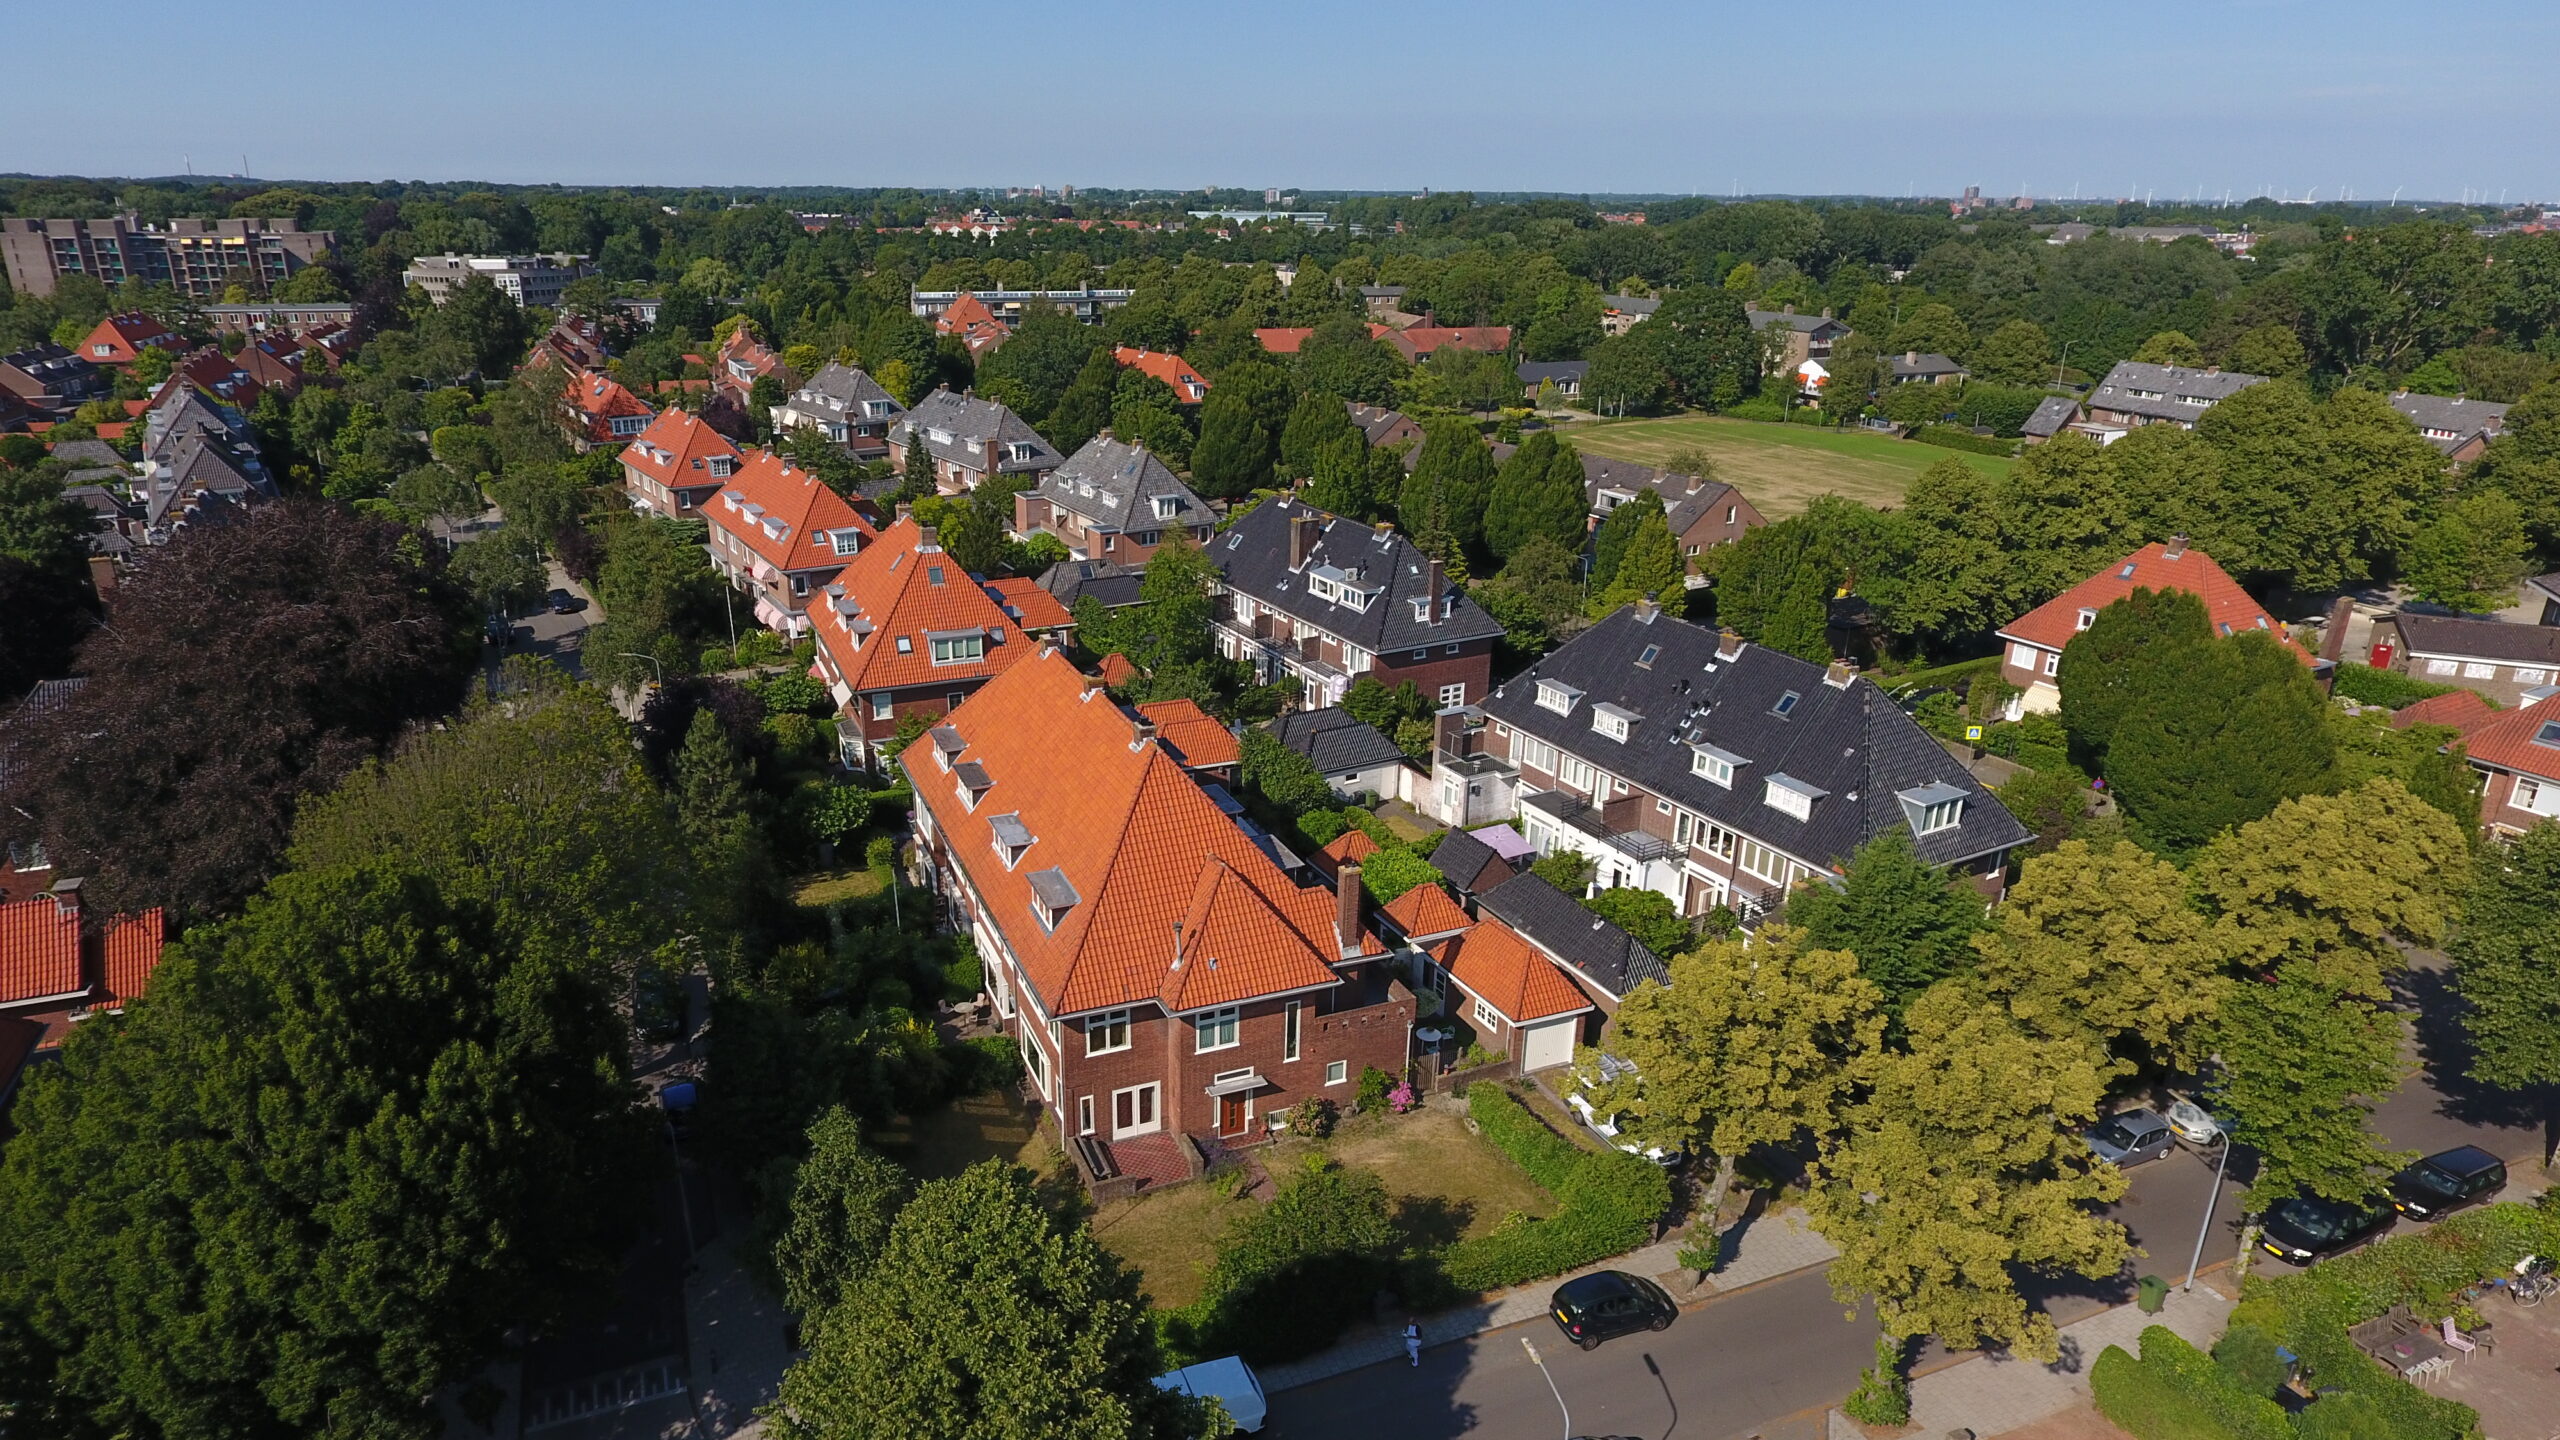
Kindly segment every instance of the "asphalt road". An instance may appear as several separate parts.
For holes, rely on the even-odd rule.
[[[1272,1396],[1270,1433],[1288,1440],[1351,1440],[1371,1436],[1546,1440],[1565,1434],[1555,1397],[1520,1345],[1523,1336],[1535,1342],[1572,1416],[1573,1434],[1642,1436],[1649,1440],[1735,1440],[1819,1435],[1818,1411],[1845,1396],[1872,1357],[1873,1320],[1846,1318],[1820,1271],[1807,1271],[1694,1306],[1667,1332],[1622,1338],[1589,1353],[1577,1351],[1544,1318],[1425,1352],[1419,1370],[1391,1362]],[[2478,1090],[2460,1078],[2467,1062],[2441,957],[2420,951],[2401,986],[2415,1020],[2417,1073],[2375,1112],[2374,1126],[2394,1147],[2426,1153],[2469,1142],[2530,1165],[2543,1145],[2542,1112],[2535,1102]],[[2148,1273],[2183,1282],[2214,1185],[2214,1158],[2181,1148],[2130,1173],[2127,1195],[2105,1213],[2124,1223],[2141,1252],[2129,1274],[2103,1282],[2033,1283],[2026,1290],[2062,1324],[2133,1297],[2132,1276]],[[2201,1260],[2206,1268],[2230,1262],[2237,1252],[2249,1158],[2242,1152],[2222,1186]],[[1933,1347],[1917,1362],[1924,1370],[1947,1358]]]

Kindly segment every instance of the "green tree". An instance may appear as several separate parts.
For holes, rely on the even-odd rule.
[[[1346,441],[1359,442],[1361,436],[1351,422],[1346,404],[1339,396],[1311,391],[1298,398],[1279,437],[1280,462],[1285,478],[1302,479],[1315,475],[1320,456]]]
[[[1976,350],[1969,367],[1974,375],[1995,384],[2039,388],[2054,378],[2054,351],[2046,331],[2029,320],[2008,320],[1990,333]]]
[[[937,485],[933,459],[926,448],[922,427],[912,427],[910,432],[901,470],[901,483],[895,494],[895,502],[910,504],[937,493]]]
[[[2560,378],[2537,384],[2510,408],[2502,433],[2492,441],[2466,478],[2470,486],[2494,489],[2516,503],[2541,553],[2560,554]]]
[[[1640,512],[1625,535],[1611,576],[1605,585],[1597,585],[1586,610],[1596,620],[1623,606],[1649,597],[1657,601],[1665,613],[1678,616],[1684,612],[1687,595],[1684,579],[1686,562],[1660,511],[1660,500],[1649,490],[1643,493],[1655,503]],[[1618,513],[1614,510],[1608,519],[1615,521]]]
[[[2213,1102],[2233,1141],[2250,1147],[2259,1157],[2259,1173],[2244,1202],[2256,1213],[2296,1194],[2315,1194],[2352,1204],[2378,1197],[2386,1180],[2410,1156],[2385,1150],[2366,1125],[2373,1107],[2400,1084],[2406,1024],[2397,1014],[2341,989],[2307,961],[2286,960],[2258,982],[2238,986],[2221,1007],[2213,1041],[2222,1062]]]
[[[1696,930],[1678,914],[1677,904],[1661,892],[1639,887],[1615,886],[1583,898],[1584,907],[1624,930],[1659,956],[1670,957],[1690,947],[1696,940]]]
[[[1584,473],[1579,454],[1569,443],[1557,441],[1552,431],[1542,430],[1528,437],[1499,468],[1488,492],[1484,522],[1486,550],[1506,562],[1532,539],[1545,538],[1569,550],[1578,549],[1587,531],[1587,505]]]
[[[2193,338],[2179,331],[2169,330],[2150,335],[2130,358],[2136,362],[2161,365],[2194,367],[2203,365],[2205,361],[2201,348]]]
[[[1119,368],[1110,347],[1098,345],[1082,364],[1073,382],[1063,391],[1040,431],[1063,454],[1071,455],[1110,426]]]
[[[1334,799],[1325,778],[1306,758],[1281,743],[1265,729],[1246,730],[1240,741],[1242,780],[1273,805],[1294,816],[1330,805]]]
[[[475,273],[430,311],[419,327],[422,336],[448,344],[483,376],[500,376],[512,369],[533,337],[525,310],[499,290],[489,276]]]
[[[1300,383],[1311,392],[1328,393],[1368,404],[1387,404],[1393,400],[1397,381],[1406,377],[1407,366],[1393,349],[1371,336],[1365,317],[1338,313],[1318,323],[1296,352],[1295,366]]]
[[[1887,1010],[1899,1014],[1919,993],[1967,966],[1973,936],[1986,926],[1984,899],[1964,883],[1921,860],[1904,831],[1895,827],[1858,847],[1838,888],[1817,883],[1800,888],[1787,905],[1787,920],[1804,930],[1808,945],[1856,954],[1862,974],[1875,985]]]
[[[1470,593],[1504,628],[1507,645],[1521,658],[1533,658],[1581,628],[1582,596],[1576,556],[1548,537],[1534,537],[1521,546],[1493,579],[1474,586]]]
[[[1426,552],[1453,561],[1481,545],[1485,504],[1496,470],[1489,448],[1472,423],[1457,417],[1439,417],[1428,422],[1416,465],[1403,484],[1397,507],[1400,526]]]
[[[1027,310],[1003,345],[986,355],[977,372],[981,390],[1002,382],[1020,386],[1022,403],[1013,407],[1020,413],[1045,416],[1053,411],[1069,388],[1074,385],[1100,339],[1099,332],[1061,310],[1037,305]]]
[[[470,540],[454,548],[447,571],[489,615],[511,615],[524,612],[540,602],[547,588],[547,573],[533,544],[518,532],[509,529]]]
[[[220,1437],[315,1432],[430,1437],[433,1395],[495,1358],[516,1326],[558,1324],[619,1269],[657,1153],[623,1068],[629,1045],[609,980],[553,952],[534,930],[387,865],[283,876],[239,919],[191,932],[155,973],[150,1000],[117,1024],[83,1028],[17,1099],[17,1137],[0,1166],[0,1305],[54,1357],[46,1383],[90,1425]]]
[[[66,576],[84,573],[94,518],[84,506],[65,497],[59,466],[38,464],[23,468],[0,467],[0,557],[13,557],[42,572]]]
[[[1602,340],[1590,353],[1590,365],[1582,387],[1584,403],[1600,414],[1622,416],[1632,411],[1650,411],[1665,405],[1672,392],[1672,380],[1660,350],[1649,335],[1649,326],[1640,325],[1626,334]]]
[[[1614,507],[1593,531],[1590,581],[1595,592],[1606,588],[1616,579],[1618,571],[1638,532],[1648,528],[1647,521],[1659,522],[1667,533],[1664,505],[1659,492],[1648,487],[1639,490],[1631,499]]]
[[[1971,350],[1971,335],[1963,320],[1950,305],[1933,302],[1916,307],[1895,325],[1885,349],[1890,355],[1912,352],[1941,354],[1961,359]]]
[[[1846,589],[1868,596],[1880,612],[1890,616],[1899,602],[1892,578],[1902,572],[1907,532],[1898,513],[1878,512],[1838,496],[1817,497],[1802,515],[1749,530],[1738,542],[1714,547],[1702,563],[1712,564],[1718,618],[1753,642],[1821,664],[1832,657],[1828,638],[1829,600]]]
[[[905,1440],[918,1435],[963,1434],[995,1440],[1151,1440],[1182,1435],[1180,1406],[1150,1383],[1160,1367],[1138,1282],[1082,1227],[1065,1227],[1041,1205],[1025,1171],[987,1160],[954,1179],[927,1182],[898,1216],[879,1261],[812,1330],[808,1352],[785,1373],[777,1421],[795,1440]]]
[[[2061,720],[2070,739],[2074,761],[2094,771],[2103,771],[2109,744],[2120,726],[2147,702],[2147,688],[2158,671],[2182,666],[2186,651],[2212,638],[2202,599],[2189,591],[2138,588],[2129,595],[2100,609],[2090,625],[2067,642],[2057,680]]]
[[[2031,1034],[2054,1038],[2079,1037],[2105,1047],[2137,1042],[2143,1054],[2164,1063],[2191,1066],[2203,1057],[2203,1033],[2228,985],[2221,949],[2212,943],[2206,918],[2190,906],[2185,878],[2169,863],[2122,840],[2101,846],[2069,839],[2050,853],[2027,860],[1990,927],[1972,937],[1980,983]]]
[[[2507,496],[2491,489],[2454,500],[2412,537],[2402,562],[2407,584],[2418,599],[2467,611],[2493,611],[2513,602],[2517,586],[2527,572],[2531,547],[2520,508]]]
[[[1318,449],[1310,469],[1311,480],[1300,494],[1305,503],[1321,511],[1360,520],[1370,519],[1380,508],[1370,487],[1370,455],[1361,437],[1356,433],[1330,441]]]
[[[2560,1082],[2560,825],[2544,824],[2530,829],[2503,853],[2485,854],[2474,869],[2461,928],[2452,945],[2458,987],[2467,1005],[2463,1023],[2473,1047],[2471,1078],[2503,1089],[2521,1091],[2542,1087],[2547,1097]]]
[[[2139,836],[2172,855],[2189,853],[2220,832],[2266,815],[2285,799],[2325,788],[2335,769],[2335,742],[2326,722],[2327,703],[2299,656],[2262,633],[2244,633],[2142,658],[2128,711],[2107,743],[2105,776]]]
[[[815,1317],[829,1310],[878,1263],[907,1190],[907,1177],[898,1166],[862,1145],[859,1122],[841,1106],[830,1106],[808,1129],[809,1154],[798,1164],[786,1227],[776,1241],[774,1255],[786,1305],[798,1316]]]
[[[1249,1208],[1221,1238],[1199,1301],[1172,1322],[1186,1349],[1204,1355],[1239,1354],[1254,1364],[1292,1359],[1327,1345],[1347,1326],[1369,1316],[1380,1288],[1393,1282],[1398,1239],[1385,1186],[1375,1173],[1343,1167],[1315,1154],[1283,1182],[1269,1205]]]
[[[1672,292],[1642,327],[1677,399],[1694,408],[1719,408],[1733,404],[1756,390],[1762,368],[1759,338],[1750,325],[1740,300],[1724,289],[1692,285]]]
[[[1374,904],[1385,905],[1418,886],[1440,883],[1445,877],[1421,856],[1402,846],[1386,846],[1361,862],[1362,886]]]
[[[2083,1041],[2033,1038],[2000,1009],[1956,982],[1923,995],[1907,1013],[1908,1050],[1869,1049],[1858,1070],[1869,1095],[1851,1111],[1844,1135],[1824,1147],[1807,1200],[1815,1225],[1841,1252],[1828,1274],[1838,1297],[1871,1296],[1888,1336],[1934,1335],[1953,1350],[1997,1343],[2028,1359],[2051,1360],[2059,1350],[2052,1318],[2029,1310],[2015,1283],[2018,1272],[2114,1277],[2131,1253],[2122,1227],[2089,1214],[2088,1205],[2116,1200],[2126,1189],[2122,1173],[2095,1161],[2077,1131],[2101,1106],[2114,1067]]]
[[[697,709],[673,763],[671,788],[681,831],[711,895],[744,893],[748,875],[755,869],[763,852],[754,816],[750,810],[745,773],[734,744],[715,713],[706,707]]]
[[[2286,379],[2301,379],[2309,370],[2309,358],[2299,338],[2289,325],[2269,324],[2254,328],[2242,334],[2234,344],[2228,360],[2229,368],[2237,372]]]
[[[1277,448],[1272,437],[1256,418],[1246,395],[1223,385],[1213,389],[1201,407],[1200,438],[1190,457],[1193,484],[1205,497],[1237,499],[1271,483]]]

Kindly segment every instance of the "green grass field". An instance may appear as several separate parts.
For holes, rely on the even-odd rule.
[[[1677,450],[1696,447],[1712,456],[1719,480],[1735,485],[1772,521],[1802,512],[1814,497],[1829,493],[1877,506],[1898,505],[1912,479],[1936,462],[1954,455],[1989,475],[2003,475],[2014,462],[2008,458],[1963,453],[1863,431],[1763,423],[1701,414],[1658,418],[1582,421],[1559,433],[1589,453],[1659,465]]]

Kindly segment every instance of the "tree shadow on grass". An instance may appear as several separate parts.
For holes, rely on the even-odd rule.
[[[1426,1196],[1402,1196],[1396,1201],[1391,1221],[1406,1250],[1417,1253],[1433,1253],[1447,1248],[1462,1238],[1477,1213],[1474,1203],[1468,1200]]]

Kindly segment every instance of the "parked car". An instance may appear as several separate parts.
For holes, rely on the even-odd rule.
[[[2415,1220],[2430,1220],[2487,1198],[2503,1186],[2507,1177],[2505,1165],[2494,1155],[2476,1146],[2460,1146],[2416,1161],[2395,1176],[2390,1185],[2392,1201],[2398,1212]]]
[[[1219,1400],[1238,1430],[1247,1434],[1261,1432],[1267,1419],[1267,1399],[1256,1375],[1241,1357],[1231,1356],[1191,1366],[1154,1378],[1155,1387],[1203,1399],[1213,1397]]]
[[[1608,1339],[1641,1330],[1666,1330],[1678,1316],[1677,1306],[1660,1286],[1642,1277],[1618,1271],[1601,1271],[1575,1278],[1558,1287],[1551,1299],[1551,1315],[1567,1338],[1587,1352]]]
[[[1637,1155],[1665,1168],[1676,1167],[1684,1157],[1679,1147],[1649,1143],[1625,1135],[1622,1123],[1625,1117],[1617,1112],[1599,1113],[1586,1092],[1593,1084],[1631,1078],[1638,1073],[1632,1063],[1604,1053],[1597,1058],[1598,1080],[1578,1069],[1572,1071],[1564,1097],[1567,1105],[1592,1132],[1623,1153]]]
[[[2149,1109],[2135,1109],[2108,1116],[2092,1127],[2084,1137],[2089,1147],[2101,1160],[2126,1168],[2165,1156],[2172,1147],[2172,1131],[2167,1121]]]
[[[2179,1098],[2168,1107],[2165,1118],[2171,1130],[2179,1140],[2203,1149],[2222,1144],[2225,1133],[2222,1122],[2194,1100]]]
[[[586,604],[583,600],[565,588],[550,590],[547,599],[548,609],[555,614],[571,614],[582,610]]]
[[[2346,1250],[2388,1229],[2398,1214],[2391,1203],[2381,1201],[2363,1209],[2314,1196],[2296,1196],[2278,1204],[2266,1214],[2260,1243],[2267,1252],[2296,1265],[2306,1265],[2323,1256]]]

